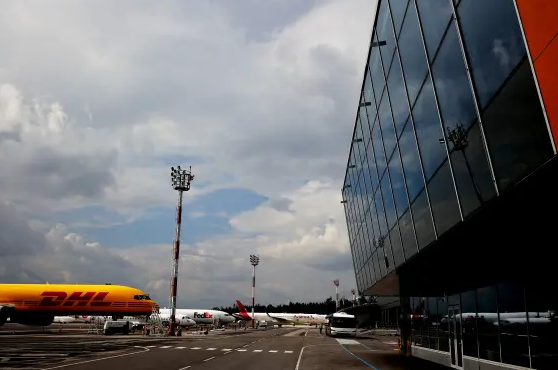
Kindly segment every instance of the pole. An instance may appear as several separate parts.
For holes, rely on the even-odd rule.
[[[175,318],[176,314],[177,290],[177,280],[178,274],[179,256],[180,244],[181,226],[182,204],[183,195],[183,191],[179,189],[178,194],[178,199],[176,209],[176,219],[175,238],[173,248],[174,253],[173,256],[172,275],[171,286],[171,300],[170,305],[171,311],[169,323],[169,335],[172,335],[175,329],[176,320]]]
[[[190,182],[193,181],[194,177],[191,173],[191,166],[189,170],[182,170],[179,165],[177,168],[171,167],[171,180],[173,188],[178,191],[178,198],[176,208],[176,220],[175,239],[173,245],[173,257],[171,282],[170,303],[170,317],[168,329],[168,335],[171,336],[174,334],[176,327],[177,289],[178,272],[181,229],[182,204],[183,198],[183,192],[190,190]]]
[[[252,286],[252,328],[256,327],[255,326],[255,275],[256,265],[253,265],[253,269]]]
[[[336,279],[333,281],[336,288],[336,312],[339,311],[339,289],[338,291],[339,283],[339,279]]]

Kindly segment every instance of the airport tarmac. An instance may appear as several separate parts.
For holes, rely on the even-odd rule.
[[[272,328],[256,330],[238,331],[229,330],[198,337],[176,337],[150,338],[139,335],[89,335],[41,334],[6,336],[0,336],[0,369],[44,369],[93,370],[101,367],[105,370],[128,368],[136,370],[158,370],[263,369],[288,369],[299,370],[322,369],[362,369],[393,370],[416,369],[426,365],[429,369],[437,370],[436,365],[417,359],[400,355],[396,349],[397,343],[391,337],[363,338],[331,338],[321,334],[314,328]]]

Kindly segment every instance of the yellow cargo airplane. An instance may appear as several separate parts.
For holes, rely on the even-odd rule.
[[[55,316],[84,315],[113,316],[113,318],[121,318],[125,316],[151,316],[153,306],[158,311],[159,307],[147,294],[138,289],[130,287],[117,285],[38,284],[0,284],[0,327],[9,319],[11,323],[17,323],[30,326],[48,326],[53,322]]]

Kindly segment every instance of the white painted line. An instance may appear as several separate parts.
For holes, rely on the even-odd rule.
[[[269,352],[274,353],[279,352],[276,350],[269,350]]]
[[[195,347],[191,348],[193,350],[197,350],[202,348],[199,347]]]
[[[177,349],[184,349],[188,347],[186,347],[174,347]]]
[[[204,362],[209,361],[215,358],[215,356],[208,358],[202,361]]]
[[[216,348],[207,348],[206,350],[210,351],[211,350],[216,350]]]
[[[171,346],[160,346],[162,347],[158,347],[162,349],[171,348]]]
[[[78,362],[71,363],[57,366],[44,369],[45,370],[51,370],[61,368],[78,365],[89,363],[106,360],[109,359],[122,357],[147,352],[149,351],[149,349],[144,347],[144,350],[142,351],[135,352],[122,354],[111,356],[100,358],[89,360]]]
[[[293,351],[283,351],[286,353],[293,353]]]
[[[157,346],[152,345],[151,346],[147,346],[144,348],[154,348]],[[138,347],[140,346],[135,346]]]
[[[344,345],[360,345],[360,343],[358,341],[350,339],[346,339],[336,338],[339,344]]]
[[[225,352],[224,355],[232,353],[232,351],[228,351],[230,352]]]
[[[262,352],[262,350],[255,350],[252,352]]]
[[[222,349],[222,351],[232,351],[232,349]]]
[[[237,349],[237,351],[241,352],[245,352],[248,350],[244,349]]]
[[[190,368],[191,366],[190,365],[179,369],[180,370],[184,370]]]

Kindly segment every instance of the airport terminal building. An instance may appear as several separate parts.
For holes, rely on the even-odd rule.
[[[460,369],[502,369],[509,368],[558,369],[558,299],[557,280],[558,178],[558,21],[558,0],[379,0],[372,34],[342,193],[358,289],[363,295],[400,296],[399,306],[390,308],[390,321],[396,316],[402,337],[403,352]]]

